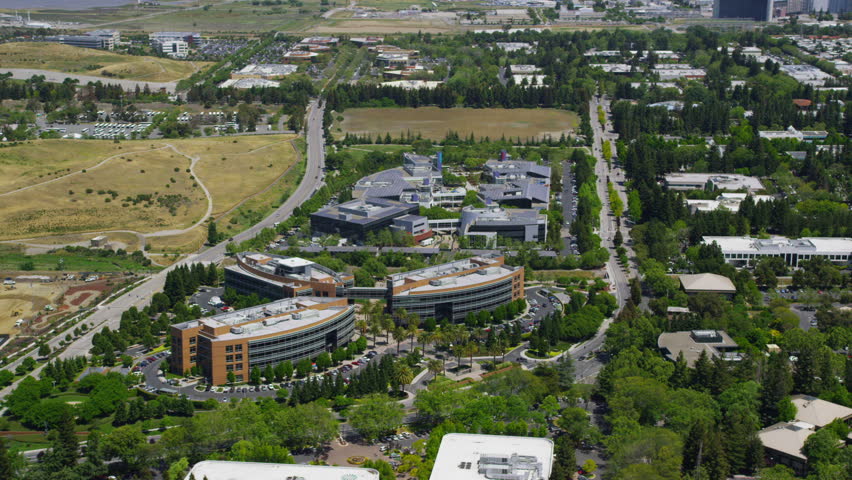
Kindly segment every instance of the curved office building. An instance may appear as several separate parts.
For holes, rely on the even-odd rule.
[[[349,343],[353,334],[355,317],[354,307],[350,306],[345,298],[304,297],[278,301],[258,306],[173,325],[171,330],[172,340],[171,368],[173,372],[183,374],[198,365],[206,378],[213,384],[227,384],[228,374],[232,372],[237,382],[246,381],[253,367],[262,368],[288,360],[295,363],[305,358],[314,358],[322,352],[329,352]]]
[[[491,311],[516,299],[524,297],[524,267],[514,267],[503,264],[503,256],[481,256],[389,276],[387,280],[388,306],[391,312],[403,308],[410,313],[415,313],[422,318],[448,319],[453,322],[463,321],[469,312],[477,313],[482,310]]]

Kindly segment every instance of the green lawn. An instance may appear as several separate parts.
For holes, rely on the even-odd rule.
[[[20,247],[8,245],[0,245],[0,270],[22,270],[21,266],[30,260],[33,264],[32,270],[40,271],[57,270],[59,259],[63,260],[63,271],[72,271],[109,272],[124,271],[144,271],[159,270],[154,266],[144,266],[134,261],[129,257],[91,257],[67,253],[56,253],[32,255],[25,255]]]

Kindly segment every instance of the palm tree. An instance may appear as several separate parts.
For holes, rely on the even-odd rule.
[[[376,346],[376,340],[378,335],[382,333],[382,325],[376,321],[371,322],[369,327],[370,329],[370,333],[372,336],[373,344],[373,348],[377,347]]]
[[[478,351],[478,345],[472,341],[467,343],[463,347],[463,351],[465,355],[469,356],[469,365],[472,370],[472,358],[474,354]]]
[[[427,352],[427,348],[428,344],[432,342],[433,336],[433,332],[424,331],[420,331],[417,335],[417,341],[422,345],[424,354]]]
[[[389,338],[392,331],[396,326],[396,325],[392,316],[387,314],[383,314],[380,316],[381,320],[381,325],[382,329],[385,333],[386,339],[386,344],[389,343]]]
[[[444,366],[444,362],[436,359],[431,359],[427,361],[427,369],[435,378],[439,373],[443,373]]]
[[[369,325],[367,321],[364,318],[360,319],[355,322],[355,326],[358,330],[361,336],[363,337],[369,329]]]
[[[405,386],[409,384],[414,378],[414,374],[409,366],[403,363],[397,363],[393,371],[392,380],[393,383],[400,388],[400,391],[403,391]]]
[[[400,348],[401,342],[409,335],[406,329],[400,326],[397,326],[390,330],[397,344],[397,355],[401,354],[400,353]]]
[[[410,348],[413,353],[414,350],[414,341],[417,335],[418,331],[417,325],[411,323],[410,322],[406,328],[406,332],[410,339],[411,343],[411,348]]]

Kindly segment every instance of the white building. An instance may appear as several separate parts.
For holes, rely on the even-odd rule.
[[[752,267],[758,259],[765,257],[781,257],[787,265],[797,268],[801,262],[817,257],[824,257],[832,263],[843,266],[848,265],[852,254],[852,238],[828,237],[805,237],[797,239],[789,239],[785,237],[773,237],[769,239],[761,239],[744,236],[704,236],[702,242],[706,244],[717,243],[720,247],[726,262],[738,267]]]
[[[701,200],[687,199],[686,203],[691,213],[699,212],[708,212],[722,209],[730,211],[735,213],[739,211],[740,204],[750,195],[745,193],[722,193],[714,200]],[[771,201],[775,198],[769,195],[751,195],[754,202],[757,203],[764,201]]]
[[[195,464],[184,480],[192,478],[199,480],[273,480],[294,479],[317,480],[380,480],[379,472],[373,469],[345,467],[289,464],[222,461],[206,460]]]
[[[184,58],[187,56],[189,49],[189,45],[186,41],[180,40],[171,40],[169,41],[159,42],[153,45],[157,50],[173,58]]]
[[[550,477],[554,455],[554,446],[552,440],[545,438],[450,433],[443,437],[429,480],[546,480]]]
[[[786,130],[774,131],[767,130],[759,131],[759,137],[769,139],[767,140],[780,139],[794,139],[800,141],[805,141],[822,140],[827,138],[828,133],[825,131],[799,131],[792,126],[789,126]]]
[[[398,87],[408,90],[429,89],[433,89],[444,82],[438,81],[414,80],[397,80],[393,81],[381,82],[381,86]]]
[[[526,42],[496,42],[496,47],[505,51],[508,52],[525,51],[523,52],[531,53],[535,51],[535,47],[531,44]]]
[[[665,182],[668,188],[672,190],[695,190],[704,189],[709,183],[715,190],[744,190],[751,192],[762,190],[764,187],[758,178],[739,174],[719,173],[673,173],[665,176]]]

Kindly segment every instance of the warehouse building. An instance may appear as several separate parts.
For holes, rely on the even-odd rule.
[[[228,374],[233,373],[236,382],[246,382],[253,367],[262,368],[289,360],[294,363],[306,358],[314,358],[322,352],[330,352],[349,343],[354,331],[355,310],[345,298],[311,297],[301,297],[281,300],[258,306],[171,325],[172,338],[170,364],[173,373],[184,375],[197,366],[210,383],[218,385],[228,383]]]
[[[407,312],[416,314],[423,318],[446,319],[453,322],[462,322],[469,312],[491,311],[516,299],[524,298],[524,268],[505,265],[503,256],[498,255],[475,257],[388,276],[386,282],[388,309],[392,312],[403,307]]]
[[[550,476],[554,459],[554,445],[551,439],[545,438],[455,433],[449,433],[442,437],[438,453],[429,480],[547,480]]]
[[[395,218],[407,215],[420,213],[418,205],[379,198],[372,198],[368,197],[325,208],[311,214],[310,218],[312,231],[321,234],[338,234],[345,238],[364,240],[368,232],[392,227]]]
[[[311,261],[300,258],[250,252],[235,254],[236,265],[225,267],[225,286],[243,294],[257,293],[261,298],[277,299],[306,296],[333,297],[345,297],[345,290],[354,284],[354,278],[351,274],[337,272]]]
[[[852,238],[826,237],[805,237],[797,239],[789,239],[785,237],[774,237],[767,239],[762,239],[743,236],[704,236],[702,242],[706,244],[717,243],[721,249],[726,262],[737,267],[753,267],[759,258],[768,257],[781,257],[789,267],[798,268],[801,262],[818,257],[822,257],[835,264],[844,267],[849,265],[852,254]]]

